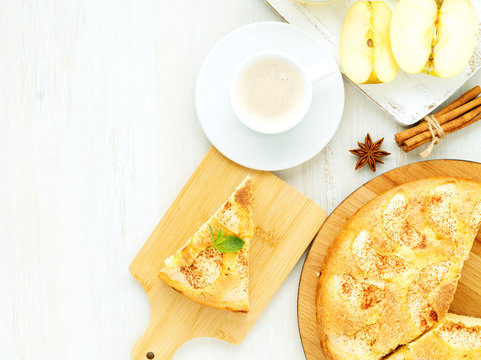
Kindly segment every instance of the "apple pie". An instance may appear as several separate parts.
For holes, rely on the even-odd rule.
[[[381,359],[402,345],[407,344],[438,324],[445,315],[452,301],[464,262],[468,257],[472,244],[481,224],[481,183],[465,179],[439,177],[403,184],[371,200],[349,219],[331,246],[325,259],[319,280],[316,300],[318,322],[322,347],[328,359]]]

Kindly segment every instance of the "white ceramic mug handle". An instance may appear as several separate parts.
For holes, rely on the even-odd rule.
[[[335,61],[330,58],[326,58],[322,60],[307,67],[306,71],[309,78],[313,83],[317,81],[325,78],[335,73],[339,70],[338,66]]]

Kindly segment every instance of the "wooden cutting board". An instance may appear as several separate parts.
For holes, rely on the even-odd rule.
[[[327,217],[323,209],[271,173],[247,169],[230,161],[212,147],[181,191],[150,237],[130,265],[130,271],[147,292],[151,307],[151,318],[146,331],[133,348],[132,359],[136,360],[147,359],[147,353],[152,352],[156,359],[162,360],[169,359],[182,344],[195,337],[214,337],[236,344],[240,343],[299,259]],[[249,174],[253,179],[253,217],[255,229],[250,252],[250,313],[244,314],[215,309],[195,303],[163,283],[157,275],[166,258],[181,247],[189,238],[226,200],[236,187]]]
[[[305,262],[301,276],[298,297],[298,319],[301,338],[307,360],[325,360],[321,347],[317,329],[315,299],[318,278],[324,258],[330,245],[348,219],[361,207],[374,197],[387,191],[394,187],[404,183],[425,178],[439,176],[450,176],[470,178],[481,181],[481,164],[473,162],[454,160],[434,160],[411,164],[392,170],[373,179],[355,191],[342,202],[332,213],[325,222],[313,242]],[[475,241],[469,258],[465,264],[453,303],[449,311],[459,314],[481,317],[481,231]]]

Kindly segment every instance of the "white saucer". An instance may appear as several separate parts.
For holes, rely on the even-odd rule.
[[[212,49],[201,67],[196,84],[196,109],[200,123],[207,137],[219,151],[234,162],[253,169],[274,171],[286,169],[300,164],[310,159],[325,147],[334,134],[340,121],[344,104],[344,89],[341,73],[337,72],[325,79],[313,84],[313,98],[311,107],[306,116],[297,126],[286,132],[274,135],[261,134],[249,129],[238,120],[231,106],[229,95],[230,82],[232,74],[237,65],[249,55],[264,50],[273,50],[285,52],[293,56],[306,67],[327,57],[334,60],[324,45],[308,33],[289,24],[278,22],[259,22],[239,28],[227,35]]]

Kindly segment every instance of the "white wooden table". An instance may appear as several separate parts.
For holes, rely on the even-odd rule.
[[[128,265],[210,146],[200,128],[195,115],[193,91],[197,71],[209,50],[222,36],[239,26],[256,21],[280,19],[260,0],[143,0],[137,1],[115,0],[0,0],[0,333],[0,359],[129,359],[132,346],[145,329],[149,316],[148,301],[142,289],[129,273]],[[385,149],[393,153],[378,169],[378,173],[418,160],[417,153],[406,155],[395,146],[392,137],[401,128],[347,83],[346,102],[342,123],[331,143],[307,164],[277,174],[282,178],[321,205],[329,212],[348,194],[374,176],[367,167],[354,173],[355,157],[347,152],[370,131],[373,138],[386,137]],[[301,261],[283,285],[243,343],[237,346],[211,339],[197,339],[183,346],[174,359],[304,359],[297,326],[296,303]],[[454,158],[481,161],[481,127],[481,122],[444,139],[430,158]],[[463,89],[481,83],[481,74],[475,76]]]

